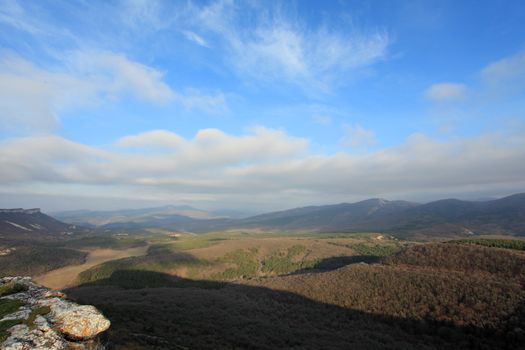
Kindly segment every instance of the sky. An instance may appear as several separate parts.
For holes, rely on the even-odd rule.
[[[374,197],[426,201],[452,197],[466,199],[495,198],[525,190],[525,1],[388,0],[366,1],[166,1],[144,0],[112,1],[30,1],[0,0],[0,207],[41,207],[45,210],[112,209],[174,204],[209,209],[233,209],[253,213],[301,206],[356,201]]]

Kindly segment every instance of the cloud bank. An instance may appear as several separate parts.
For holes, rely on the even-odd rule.
[[[525,182],[522,176],[525,171],[525,135],[517,134],[512,137],[496,133],[459,140],[439,141],[420,134],[411,135],[401,146],[362,154],[337,153],[329,155],[308,153],[308,140],[291,136],[281,130],[256,128],[241,135],[230,135],[216,129],[202,129],[190,140],[167,130],[155,130],[121,138],[108,148],[88,146],[56,136],[37,136],[7,140],[1,143],[0,160],[4,169],[0,174],[0,191],[7,192],[18,187],[51,189],[54,194],[89,196],[94,193],[125,198],[133,194],[133,198],[170,202],[184,201],[196,205],[237,208],[273,205],[277,207],[344,201],[373,196],[408,197],[418,193],[432,193],[437,196],[442,193],[490,192],[523,188]]]

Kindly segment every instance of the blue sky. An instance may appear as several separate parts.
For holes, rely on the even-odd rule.
[[[261,211],[301,205],[352,201],[372,197],[400,198],[423,201],[448,197],[473,198],[499,196],[524,190],[525,178],[525,28],[525,2],[521,1],[273,1],[4,1],[0,1],[0,192],[2,206],[40,206],[53,210],[72,208],[116,208],[170,203]]]

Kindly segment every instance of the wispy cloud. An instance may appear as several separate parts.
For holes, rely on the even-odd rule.
[[[219,38],[228,52],[227,60],[241,76],[253,78],[264,81],[284,81],[309,87],[327,89],[335,82],[340,82],[342,74],[349,74],[353,71],[370,65],[385,57],[390,40],[386,32],[380,29],[365,33],[357,29],[344,32],[328,24],[323,25],[315,29],[306,29],[304,24],[278,7],[267,9],[244,7],[242,13],[234,1],[216,1],[207,6],[193,8],[195,25],[208,31]],[[250,26],[241,26],[246,15],[252,19]]]
[[[206,40],[204,38],[192,31],[186,30],[185,30],[182,32],[186,38],[187,39],[201,46],[205,47],[210,48],[210,46]]]
[[[115,50],[130,48],[125,44],[141,38],[145,40],[152,34],[181,33],[188,40],[200,46],[213,49],[216,56],[214,64],[220,62],[240,78],[248,82],[285,83],[316,92],[327,92],[340,85],[355,79],[359,71],[387,57],[388,48],[391,41],[387,32],[381,28],[363,29],[334,18],[311,28],[294,13],[293,6],[272,4],[268,6],[225,0],[217,0],[201,6],[191,2],[183,4],[158,1],[133,0],[101,5],[102,9],[95,12],[87,5],[82,8],[87,18],[101,24],[90,28],[90,34],[70,28],[73,33],[40,18],[46,18],[45,8],[27,9],[32,6],[22,3],[12,2],[0,15],[0,21],[31,34],[33,39],[42,38],[42,42],[52,42],[60,46],[67,40],[84,50],[87,42],[91,47]],[[42,11],[45,16],[31,16]],[[79,20],[84,18],[75,13]]]
[[[118,13],[123,23],[132,29],[145,30],[158,30],[167,27],[170,23],[161,19],[163,10],[164,10],[162,2],[158,0],[125,0],[118,2]]]
[[[0,3],[0,22],[11,26],[20,30],[34,34],[40,33],[41,32],[37,26],[30,22],[25,20],[26,16],[25,11],[22,6],[21,6],[15,1],[2,0]]]

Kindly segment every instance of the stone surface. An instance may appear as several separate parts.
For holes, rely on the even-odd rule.
[[[49,306],[51,310],[50,316],[56,329],[61,333],[72,339],[78,339],[83,340],[92,338],[98,334],[108,329],[110,325],[110,321],[105,318],[94,306],[88,305],[80,305],[58,298],[52,298],[39,301],[41,306]]]
[[[0,319],[0,321],[15,320],[24,319],[24,320],[28,318],[32,310],[31,307],[23,306],[16,311],[16,312],[6,315]]]
[[[8,330],[9,336],[0,346],[1,350],[57,350],[66,349],[89,350],[101,350],[105,348],[99,342],[98,335],[109,328],[110,322],[95,307],[88,305],[80,305],[66,299],[65,294],[57,291],[52,291],[36,284],[28,277],[6,277],[0,279],[0,286],[10,282],[24,285],[27,290],[17,293],[4,296],[1,299],[16,299],[26,303],[15,312],[4,316],[1,320],[22,320],[21,324],[15,325]],[[32,312],[38,310],[50,311],[43,315],[37,315],[32,323],[29,319]]]
[[[60,291],[52,290],[48,290],[43,295],[42,294],[43,298],[52,298],[54,297],[59,298],[65,298],[67,297],[66,294]]]

